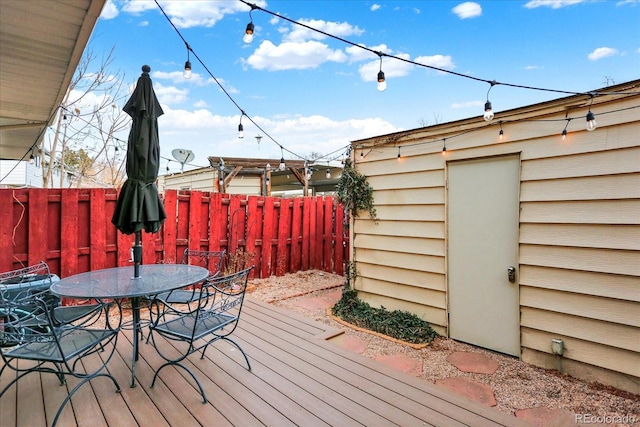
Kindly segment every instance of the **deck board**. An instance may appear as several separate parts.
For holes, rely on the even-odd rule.
[[[323,338],[336,334],[338,330],[277,307],[247,298],[239,327],[232,337],[243,347],[251,362],[252,372],[248,371],[240,352],[227,342],[218,342],[208,349],[203,360],[192,354],[187,363],[201,381],[209,401],[205,405],[192,379],[183,369],[168,367],[161,372],[154,388],[150,387],[154,372],[163,362],[151,344],[140,343],[140,360],[136,366],[137,387],[130,388],[132,347],[130,331],[124,331],[118,338],[117,351],[107,367],[123,388],[119,394],[108,378],[96,378],[82,388],[63,411],[60,426],[104,425],[109,426],[280,426],[455,426],[517,426],[526,424],[514,417],[465,398],[330,343]],[[58,406],[76,381],[70,378],[67,385],[61,386],[53,374],[30,374],[4,395],[0,401],[1,425],[9,427],[50,425]],[[95,365],[103,355],[99,353],[86,360],[87,368]],[[5,384],[14,372],[5,369],[0,380],[0,385]],[[176,351],[174,344],[162,339],[161,345],[168,351]]]

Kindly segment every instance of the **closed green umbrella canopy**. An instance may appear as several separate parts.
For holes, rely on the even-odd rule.
[[[127,179],[120,192],[112,219],[112,223],[122,232],[126,234],[136,233],[144,230],[153,233],[157,232],[166,218],[166,214],[155,183],[159,172],[160,152],[157,119],[163,112],[152,86],[152,82],[149,76],[150,67],[146,65],[141,68],[143,72],[139,78],[135,90],[123,109],[132,119],[132,125],[129,135],[128,141],[126,171]]]

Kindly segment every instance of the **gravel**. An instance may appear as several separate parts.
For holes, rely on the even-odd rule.
[[[538,408],[561,409],[577,414],[587,414],[609,421],[632,419],[631,423],[612,423],[603,425],[630,426],[640,426],[640,396],[599,384],[582,381],[556,371],[539,368],[523,362],[516,358],[489,351],[442,337],[438,338],[426,348],[416,349],[364,332],[351,329],[335,321],[322,309],[312,311],[297,305],[296,301],[304,298],[319,297],[344,286],[345,277],[314,270],[265,279],[257,279],[250,281],[248,290],[253,297],[299,313],[304,316],[345,331],[347,335],[354,336],[368,344],[363,356],[373,358],[383,355],[393,355],[402,354],[422,363],[421,379],[434,383],[441,379],[463,376],[487,384],[493,389],[498,409],[511,414],[520,409]],[[445,359],[455,351],[474,352],[483,354],[499,363],[499,368],[492,375],[461,372]]]

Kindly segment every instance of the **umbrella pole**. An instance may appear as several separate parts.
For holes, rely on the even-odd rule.
[[[141,231],[135,231],[135,243],[133,247],[134,272],[134,278],[140,277],[140,267],[142,260],[142,252],[141,235]]]

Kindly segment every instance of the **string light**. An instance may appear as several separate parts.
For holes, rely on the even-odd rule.
[[[502,140],[503,140],[504,134],[504,132],[502,128],[502,121],[500,121],[499,124],[500,124],[499,139]]]
[[[184,69],[183,76],[186,79],[190,79],[192,75],[192,69],[190,59],[190,50],[191,50],[190,46],[186,43],[185,43],[187,50],[187,60],[185,63]]]
[[[329,168],[327,169],[326,170],[326,179],[330,179],[331,177],[331,172]]]
[[[495,84],[498,84],[494,81],[490,81],[490,87],[487,92],[487,98],[484,109],[485,111],[483,117],[484,120],[488,122],[494,119],[494,114],[492,110],[492,105],[490,101],[489,100],[489,93],[492,88]]]
[[[443,139],[443,142],[442,155],[445,156],[447,151],[446,146],[446,139]]]
[[[400,148],[402,147],[398,146],[398,150],[397,157],[399,161],[401,158]]]
[[[240,121],[238,127],[238,138],[240,139],[244,138],[244,129],[242,123],[242,119],[244,115],[244,113],[243,111],[240,117]]]
[[[252,18],[252,11],[258,7],[255,5],[249,5],[251,6],[251,10],[249,12],[250,17],[250,21],[247,25],[245,31],[245,33],[243,37],[243,41],[248,44],[252,42],[254,37],[254,26]]]
[[[597,122],[596,122],[594,113],[589,110],[586,116],[587,126],[586,130],[587,129],[588,131],[592,131],[596,129],[597,127]]]
[[[382,70],[382,53],[378,53],[378,54],[380,58],[380,69],[377,76],[377,82],[378,80],[377,86],[377,90],[381,92],[387,89],[387,84],[385,80],[385,75],[383,71]]]
[[[29,155],[29,164],[33,164],[35,161],[34,150],[32,146],[30,157]]]
[[[282,145],[281,148],[281,157],[279,166],[279,170],[283,171],[286,167],[283,151]]]
[[[591,93],[590,96],[591,99],[588,112],[586,116],[587,126],[587,131],[591,131],[595,130],[597,126],[597,122],[596,122],[594,113],[592,113],[591,108],[595,94]]]
[[[573,119],[571,118],[567,118],[566,120],[567,122],[562,132],[562,140],[564,141],[566,139],[567,133],[567,129],[569,122]]]

